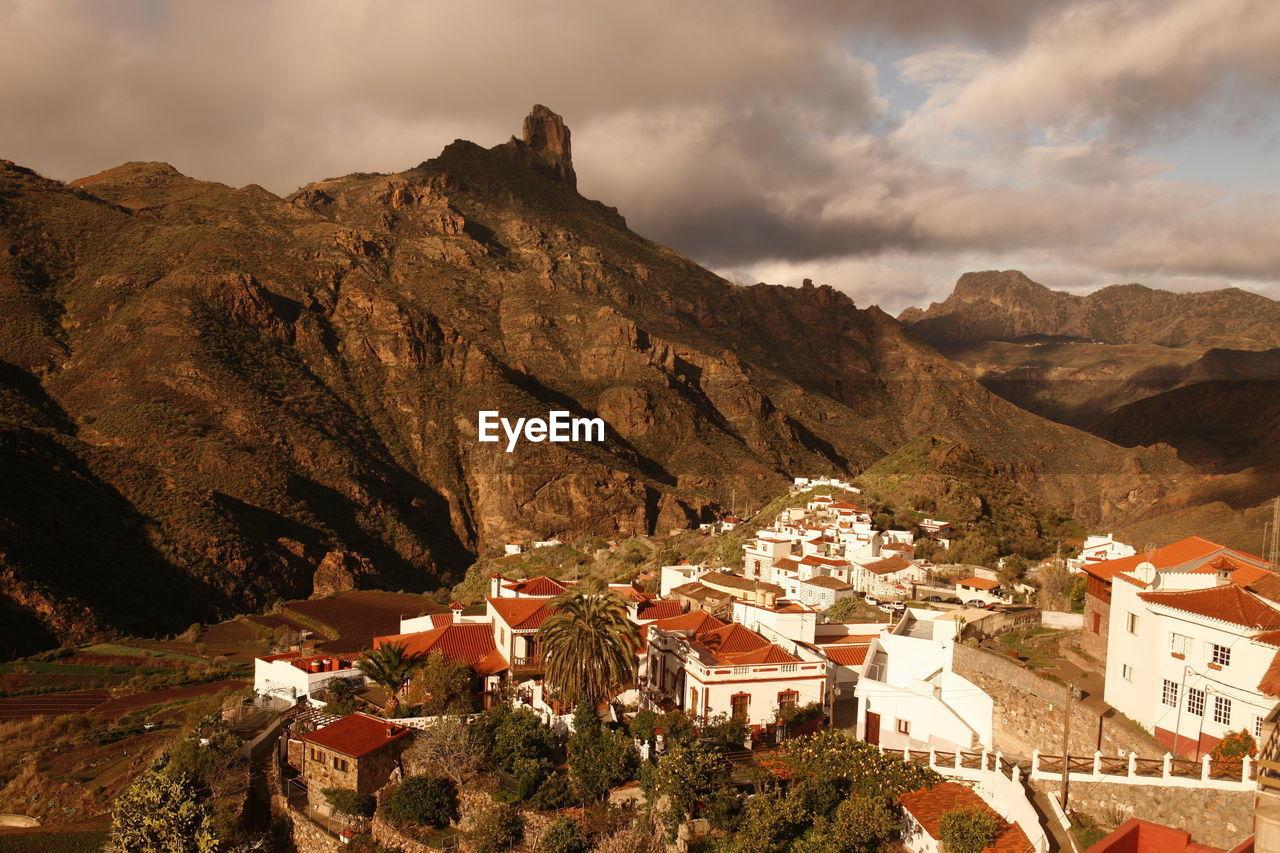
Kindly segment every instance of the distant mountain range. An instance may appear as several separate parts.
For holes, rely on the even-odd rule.
[[[1083,297],[1052,290],[1031,280],[1018,270],[971,272],[960,277],[951,295],[941,303],[933,303],[926,309],[908,308],[899,315],[900,321],[927,342],[946,347],[984,342],[1050,339],[1205,350],[1214,347],[1248,350],[1259,350],[1280,347],[1280,302],[1237,288],[1188,293],[1162,291],[1135,284],[1113,285]]]
[[[1175,479],[1186,470],[1168,453],[1126,450],[1007,404],[882,311],[861,309],[831,287],[736,286],[630,231],[617,211],[577,193],[569,131],[555,113],[538,106],[517,138],[488,149],[460,140],[420,166],[395,174],[357,174],[315,182],[282,199],[257,186],[234,188],[187,177],[165,163],[129,163],[65,185],[8,162],[0,163],[0,468],[17,487],[0,491],[0,654],[111,630],[149,633],[182,630],[190,622],[346,585],[423,590],[458,581],[478,550],[529,536],[658,534],[711,518],[736,495],[740,506],[778,494],[795,474],[856,473],[915,439],[934,435],[983,459],[983,477],[1004,477],[1016,506],[1052,506],[1093,522],[1141,516],[1188,501]],[[565,410],[608,422],[604,444],[521,444],[512,452],[476,440],[477,411],[516,417]]]

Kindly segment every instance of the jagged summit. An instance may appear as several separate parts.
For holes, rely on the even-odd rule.
[[[533,169],[548,177],[576,190],[576,175],[573,169],[571,151],[571,134],[562,117],[544,105],[535,104],[524,121],[521,139],[514,137],[502,147],[508,150]]]

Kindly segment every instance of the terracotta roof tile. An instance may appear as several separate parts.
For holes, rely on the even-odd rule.
[[[1260,680],[1257,689],[1264,694],[1274,696],[1280,696],[1280,651],[1278,651]]]
[[[918,821],[933,839],[939,839],[942,816],[951,810],[971,808],[986,811],[998,819],[999,828],[992,844],[984,848],[984,853],[1025,853],[1033,848],[1029,839],[1020,827],[1005,821],[977,794],[969,788],[956,782],[941,782],[930,788],[904,794],[900,798],[901,805]]]
[[[858,666],[864,663],[869,649],[869,643],[863,644],[842,643],[844,644],[829,645],[821,647],[823,654],[835,663],[845,666]]]
[[[688,630],[698,634],[724,627],[727,623],[704,611],[696,610],[677,616],[659,620],[651,625],[666,630]]]
[[[965,586],[981,590],[991,590],[999,587],[1000,583],[998,581],[974,576],[957,581],[957,586]]]
[[[1138,593],[1139,598],[1149,603],[1161,605],[1213,619],[1255,629],[1280,629],[1280,611],[1270,606],[1257,596],[1233,584],[1223,584],[1209,589],[1178,591],[1159,591]]]
[[[1176,567],[1198,559],[1204,558],[1226,549],[1226,546],[1198,536],[1193,536],[1156,549],[1151,554],[1139,553],[1132,556],[1110,560],[1083,564],[1082,570],[1102,580],[1111,580],[1116,574],[1129,572],[1137,568],[1141,563],[1149,561],[1159,570]]]
[[[473,668],[478,674],[486,675],[505,670],[508,664],[496,647],[493,636],[493,626],[489,623],[456,623],[436,628],[429,631],[379,637],[374,639],[374,649],[389,644],[403,644],[409,654],[422,654],[439,653],[450,659],[465,663]]]
[[[834,590],[841,590],[852,589],[851,585],[834,577],[822,575],[809,578],[805,583],[824,588]]]
[[[537,629],[551,612],[546,598],[502,598],[488,597],[487,601],[505,623],[514,630]]]
[[[645,620],[661,620],[681,615],[683,611],[682,603],[674,600],[655,600],[645,602],[638,607],[636,619]]]
[[[900,555],[890,557],[863,564],[863,568],[876,574],[881,575],[891,574],[914,567],[914,563]]]
[[[356,759],[360,758],[408,735],[409,729],[367,714],[356,713],[347,716],[327,726],[302,735],[300,739]]]
[[[545,576],[539,576],[518,581],[505,585],[506,589],[517,592],[521,595],[537,597],[539,596],[550,597],[558,595],[567,589],[570,583],[561,581]]]

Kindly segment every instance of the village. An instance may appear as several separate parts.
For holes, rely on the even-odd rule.
[[[1023,570],[947,563],[957,526],[921,512],[911,528],[879,525],[856,485],[831,478],[797,478],[789,495],[749,519],[729,515],[690,534],[711,545],[669,564],[637,565],[631,577],[600,577],[560,539],[508,543],[486,566],[502,568],[462,584],[449,602],[401,593],[342,591],[201,631],[200,636],[227,641],[214,654],[241,666],[209,714],[121,793],[115,809],[179,779],[173,798],[209,799],[209,775],[244,777],[208,806],[208,831],[227,839],[254,823],[296,850],[900,850],[922,853],[997,851],[1263,851],[1280,826],[1280,766],[1275,733],[1280,691],[1280,581],[1271,562],[1194,535],[1162,547],[1138,549],[1106,533],[1087,535],[1072,555],[1057,554]],[[57,715],[58,696],[0,698],[0,721]],[[193,739],[223,745],[219,762],[177,761]],[[228,626],[258,630],[259,651]]]

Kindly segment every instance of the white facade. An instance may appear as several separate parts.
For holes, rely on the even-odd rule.
[[[980,688],[952,671],[953,641],[933,640],[935,626],[906,616],[893,632],[873,639],[854,691],[858,699],[858,729],[864,739],[888,747],[947,751],[975,749],[991,745],[993,738],[993,699]]]
[[[1273,603],[1221,581],[1213,574],[1161,572],[1151,569],[1142,576],[1152,587],[1139,586],[1120,574],[1113,584],[1109,623],[1105,701],[1152,732],[1165,746],[1189,757],[1199,757],[1227,734],[1245,729],[1257,738],[1261,722],[1277,705],[1277,699],[1257,689],[1277,655],[1277,644],[1255,639],[1269,625],[1235,625],[1240,608],[1230,600],[1240,595],[1247,604],[1275,607]],[[1221,604],[1217,619],[1187,609],[1212,610]],[[1262,617],[1246,621],[1267,621],[1268,614],[1258,610]],[[1273,620],[1280,626],[1279,610]],[[1153,593],[1147,601],[1141,596]]]
[[[321,692],[332,678],[341,678],[351,682],[356,686],[363,686],[365,681],[363,674],[347,662],[335,656],[305,656],[291,654],[256,658],[254,665],[254,689],[256,693],[291,702],[304,698],[313,702],[312,695]]]
[[[1068,560],[1067,564],[1070,569],[1077,572],[1082,571],[1083,565],[1135,556],[1137,552],[1135,548],[1114,538],[1113,533],[1087,535],[1079,555]]]
[[[696,565],[682,564],[661,567],[659,582],[659,595],[664,598],[669,596],[674,588],[696,581],[710,569]]]

